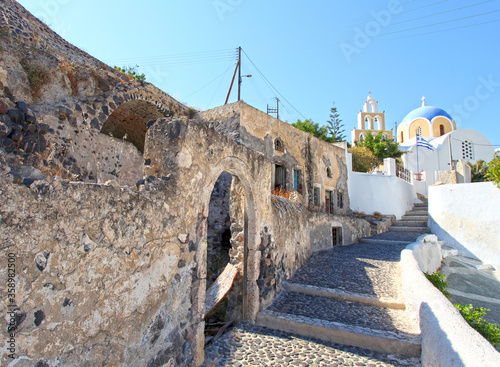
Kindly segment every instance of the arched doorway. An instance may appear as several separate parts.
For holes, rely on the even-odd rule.
[[[117,180],[119,184],[133,186],[139,180],[143,178],[143,170],[144,160],[143,156],[146,134],[149,127],[148,123],[164,117],[167,113],[161,110],[153,103],[142,100],[132,100],[122,104],[114,110],[103,124],[100,133],[90,139],[91,148],[89,154],[93,154],[93,157],[89,157],[90,170],[94,172],[98,182],[105,182],[109,180]]]
[[[207,305],[214,302],[210,289],[217,287],[224,290],[220,291],[216,301],[218,305],[205,316],[205,344],[209,343],[214,337],[229,326],[246,318],[246,304],[247,288],[248,233],[247,201],[244,188],[238,176],[225,171],[220,174],[214,185],[210,198],[207,222],[207,275],[206,279],[207,295]],[[231,271],[235,273],[226,277],[225,274]],[[228,290],[226,295],[222,296]]]
[[[159,118],[167,117],[169,115],[151,102],[141,100],[134,100],[123,103],[115,109],[104,123],[101,129],[101,133],[113,136],[118,139],[122,139],[131,143],[143,154],[144,150],[145,139],[149,121],[153,121]]]

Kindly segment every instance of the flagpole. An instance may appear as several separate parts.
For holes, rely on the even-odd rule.
[[[416,145],[417,161],[417,176],[419,173],[419,163],[418,148],[418,139],[419,135],[417,133],[416,140]],[[417,177],[419,177],[418,175]]]

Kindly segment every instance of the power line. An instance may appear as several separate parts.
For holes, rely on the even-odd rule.
[[[232,50],[215,50],[213,51],[201,51],[186,53],[163,55],[148,56],[132,58],[121,58],[111,59],[108,61],[121,62],[149,61],[157,59],[170,59],[174,60],[195,58],[215,56],[228,55],[234,51]]]
[[[243,52],[248,59],[255,68],[259,73],[274,90],[277,93],[299,114],[306,119],[306,117],[285,98],[274,86],[264,75],[255,64],[249,57],[243,49]]]
[[[476,17],[494,13],[499,12],[500,12],[500,10],[495,10],[493,11],[487,12],[464,17],[445,21],[426,25],[424,25],[416,27],[398,31],[387,33],[382,34],[377,36],[373,36],[376,37],[385,36],[413,30],[425,28],[437,25],[449,23],[458,21],[462,20]]]
[[[479,144],[472,142],[470,142],[474,145],[479,146],[491,146],[495,147],[496,146],[500,146],[500,144]],[[463,143],[466,141],[464,140],[457,139],[452,137],[453,140],[458,141]]]
[[[453,30],[466,28],[478,26],[493,23],[500,22],[500,19],[496,20],[495,20],[468,25],[461,26],[450,28],[422,33],[412,35],[408,35],[400,37],[395,38],[391,38],[388,40],[396,40],[426,35],[444,32]]]
[[[224,79],[225,78],[221,78],[220,82],[211,99],[207,105],[206,109],[207,108],[211,105],[211,104],[217,93],[220,88],[221,85]],[[224,77],[227,73],[227,71],[229,71],[235,65],[233,64],[231,65],[230,65],[228,69],[224,72]]]
[[[404,21],[393,23],[390,24],[390,26],[406,23],[422,19],[426,19],[430,17],[444,14],[460,10],[467,8],[476,6],[493,1],[494,0],[489,0],[470,5],[464,6],[457,8],[444,11],[428,15],[424,15],[424,16]]]
[[[214,82],[222,76],[226,74],[228,70],[230,70],[233,66],[234,65],[230,65],[225,71],[220,74],[215,78],[197,90],[191,93],[182,99],[186,99],[190,97],[195,94],[209,85]]]

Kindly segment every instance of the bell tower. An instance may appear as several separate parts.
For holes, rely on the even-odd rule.
[[[385,112],[379,112],[378,107],[378,102],[372,96],[370,91],[367,99],[363,106],[363,108],[358,114],[358,127],[353,129],[351,133],[352,142],[363,140],[368,132],[369,130],[374,136],[380,132],[383,132],[388,139],[393,139],[393,134],[392,130],[386,130],[385,125]]]

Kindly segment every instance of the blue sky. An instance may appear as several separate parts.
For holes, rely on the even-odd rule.
[[[282,101],[280,119],[290,122],[306,118],[325,124],[334,101],[344,123],[347,137],[350,141],[350,131],[356,124],[357,115],[370,91],[386,113],[387,129],[402,121],[408,112],[420,106],[422,96],[426,96],[427,104],[443,108],[456,119],[458,128],[473,128],[485,134],[493,144],[500,146],[500,46],[500,0],[412,0],[338,1],[328,0],[297,1],[230,0],[136,1],[19,0],[22,5],[70,42],[111,66],[139,66],[138,71],[146,74],[147,80],[187,105],[204,110],[224,103],[236,61],[236,47],[243,48],[242,73],[253,77],[243,79],[242,100],[265,112],[267,104],[274,105],[273,97],[278,97]],[[234,90],[229,101],[234,102],[237,97]]]

